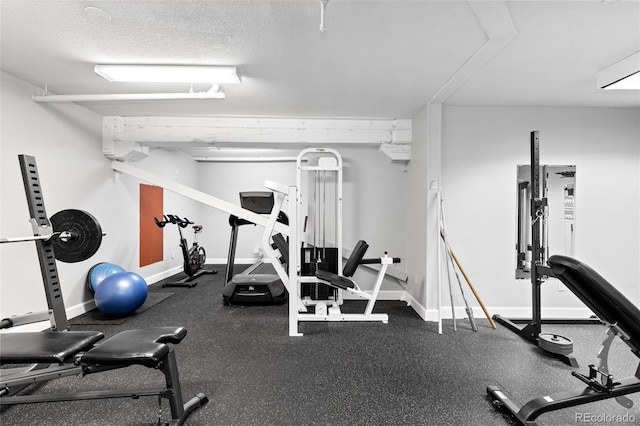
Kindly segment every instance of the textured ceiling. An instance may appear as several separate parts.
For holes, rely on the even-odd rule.
[[[151,63],[237,65],[243,84],[223,86],[226,100],[88,103],[84,105],[100,115],[145,116],[179,115],[410,118],[487,42],[487,36],[467,1],[329,0],[326,10],[327,32],[320,32],[320,1],[310,1],[203,1],[50,1],[4,0],[0,3],[1,25],[1,70],[57,94],[168,92],[188,92],[184,85],[147,85],[109,83],[93,73],[94,63]],[[506,3],[518,35],[487,64],[444,101],[449,105],[640,106],[640,93],[601,93],[595,89],[596,72],[640,49],[640,1],[514,1]],[[100,8],[111,17],[110,21],[85,11],[88,6]]]

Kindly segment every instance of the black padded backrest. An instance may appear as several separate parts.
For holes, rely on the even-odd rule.
[[[255,192],[240,192],[239,196],[240,196],[241,207],[243,208],[259,214],[269,214],[273,208],[274,202],[274,196],[272,191],[257,191]]]
[[[289,265],[289,246],[288,242],[285,238],[281,233],[277,233],[272,236],[272,239],[276,247],[279,251],[283,259],[285,264]]]
[[[343,276],[348,277],[352,277],[363,258],[369,246],[364,240],[360,240],[356,245],[351,254],[343,270]]]
[[[631,337],[628,343],[636,354],[640,357],[640,309],[629,300],[604,278],[587,265],[575,259],[565,256],[555,255],[550,257],[547,262],[556,277],[562,281],[569,289],[603,321],[612,324],[617,324],[620,329]]]

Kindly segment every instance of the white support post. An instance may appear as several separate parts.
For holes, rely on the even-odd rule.
[[[294,229],[290,234],[289,245],[289,273],[288,280],[289,302],[289,336],[301,336],[304,334],[298,331],[298,310],[302,303],[300,299],[300,289],[298,283],[298,277],[301,272],[299,268],[300,262],[300,251],[301,243],[298,232]],[[296,187],[289,187],[289,191],[288,196],[290,209],[289,214],[290,223],[294,224],[298,224],[297,203],[298,191]]]
[[[387,269],[389,265],[393,263],[391,258],[389,258],[385,253],[385,257],[381,259],[382,263],[382,267],[377,276],[376,282],[365,310],[365,315],[371,315],[380,289]]]
[[[289,187],[269,181],[265,181],[265,186],[274,192],[274,206],[268,220],[263,236],[262,244],[265,252],[271,260],[278,275],[287,288],[289,299],[289,337],[302,336],[303,334],[298,331],[298,308],[301,304],[297,279],[299,271],[296,267],[299,262],[298,258],[299,254],[298,248],[300,243],[297,237],[298,233],[295,229],[292,230],[289,241],[289,256],[288,273],[286,272],[276,256],[270,241],[279,213],[282,209],[285,197],[289,199],[289,220],[291,224],[296,224],[297,217],[296,206],[297,191],[296,187],[290,186]]]
[[[288,275],[276,255],[276,253],[271,244],[271,239],[274,227],[277,222],[278,216],[283,204],[285,196],[282,192],[278,192],[274,191],[274,204],[263,233],[262,240],[262,244],[264,252],[270,260],[280,279],[285,285],[288,281]]]

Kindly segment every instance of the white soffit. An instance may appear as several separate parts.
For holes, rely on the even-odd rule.
[[[637,52],[602,70],[597,75],[597,87],[600,89],[615,89],[614,84],[631,76],[637,77],[640,72],[640,51]]]

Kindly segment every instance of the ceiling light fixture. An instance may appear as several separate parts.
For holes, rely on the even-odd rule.
[[[153,101],[176,100],[221,100],[225,99],[225,93],[219,90],[219,85],[213,84],[211,88],[207,91],[195,92],[192,90],[187,93],[136,93],[114,94],[82,94],[60,95],[50,94],[45,86],[44,94],[32,96],[32,100],[39,103],[68,102],[98,102],[121,101]]]
[[[599,89],[614,90],[640,90],[640,51],[600,71],[597,75],[597,84]]]
[[[235,66],[204,66],[198,65],[194,66],[180,65],[136,65],[114,64],[110,65],[104,64],[102,65],[96,65],[94,69],[96,73],[111,82],[165,83],[186,83],[233,84],[242,83]]]
[[[43,95],[35,95],[31,98],[36,102],[92,102],[115,101],[200,100],[225,99],[225,93],[220,90],[220,84],[231,83],[242,83],[235,67],[231,66],[220,67],[208,66],[160,65],[95,65],[95,72],[111,82],[166,83],[185,83],[190,84],[190,91],[186,93],[135,93],[113,94],[83,94],[61,95],[49,94],[46,84]],[[211,85],[210,89],[206,91],[194,92],[193,84],[202,83]]]

